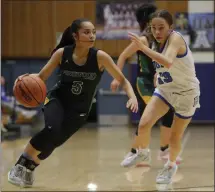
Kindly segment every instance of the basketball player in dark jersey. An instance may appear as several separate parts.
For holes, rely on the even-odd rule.
[[[117,64],[121,71],[125,63],[126,59],[130,58],[133,54],[137,53],[138,59],[138,73],[136,83],[137,90],[141,98],[144,105],[147,105],[153,94],[155,87],[154,78],[156,74],[155,69],[152,63],[152,59],[150,58],[142,52],[137,49],[133,42],[120,54]],[[158,157],[159,160],[168,160],[169,151],[168,147],[171,129],[170,130],[173,120],[174,112],[171,108],[161,119],[162,124],[160,128],[161,129],[160,140],[160,149]],[[146,39],[150,48],[151,46],[151,42],[147,33],[147,29],[150,17],[150,13],[151,14],[156,11],[157,7],[152,4],[144,4],[136,10],[136,19],[139,24],[141,33],[142,33],[142,38],[145,42]],[[115,78],[111,84],[112,91],[116,91],[116,90],[120,84]],[[131,150],[126,156],[128,156],[136,152],[135,148],[138,146],[134,146]],[[180,163],[181,159],[179,156],[177,159],[177,163]],[[140,108],[141,114],[144,110]]]
[[[60,43],[54,50],[50,59],[38,75],[42,80],[46,81],[56,67],[60,67],[60,76],[59,80],[52,90],[47,95],[44,105],[45,128],[33,137],[27,145],[23,153],[8,174],[8,181],[13,184],[28,187],[32,186],[34,180],[33,173],[35,168],[39,165],[41,160],[48,158],[55,149],[60,146],[74,134],[85,122],[89,113],[96,90],[98,84],[105,69],[122,84],[129,98],[127,104],[127,108],[130,108],[132,112],[137,112],[138,108],[138,103],[132,87],[129,82],[124,76],[121,71],[117,68],[112,59],[108,54],[100,50],[96,50],[93,46],[96,38],[96,33],[94,25],[89,21],[85,19],[77,19],[65,30]]]

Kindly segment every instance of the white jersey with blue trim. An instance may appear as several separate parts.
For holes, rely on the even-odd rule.
[[[196,76],[195,66],[194,61],[191,50],[190,50],[185,41],[186,47],[186,53],[183,55],[179,55],[173,60],[173,64],[170,68],[166,68],[163,66],[154,61],[153,61],[155,68],[156,66],[157,78],[157,88],[161,89],[168,92],[179,92],[188,91],[194,89],[199,90],[199,81]],[[161,54],[165,54],[166,51],[169,43],[169,39],[168,38],[161,52]],[[156,48],[154,47],[156,46],[152,45],[152,49]],[[181,34],[177,32],[175,33],[178,33],[183,38]],[[172,33],[175,32],[174,30]]]

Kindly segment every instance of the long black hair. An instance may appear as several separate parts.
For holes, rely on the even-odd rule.
[[[143,32],[147,27],[150,20],[150,15],[156,11],[157,9],[157,7],[153,4],[144,3],[143,5],[139,7],[136,11],[136,19],[139,24],[140,28],[140,32]]]
[[[74,20],[70,26],[65,29],[62,35],[61,39],[59,43],[53,50],[51,53],[51,55],[55,53],[54,52],[60,48],[70,45],[76,44],[75,43],[75,39],[74,39],[72,34],[75,33],[79,32],[78,31],[81,27],[82,22],[89,22],[89,20],[84,18],[82,19],[78,19]]]

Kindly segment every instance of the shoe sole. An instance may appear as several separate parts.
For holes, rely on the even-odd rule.
[[[140,163],[145,161],[146,163],[146,164],[150,165],[150,159],[148,160],[147,161],[148,157],[144,159],[138,159],[134,161],[130,164],[126,165],[123,165],[121,164],[122,167],[128,168],[136,165]]]
[[[168,158],[164,158],[160,159],[158,158],[159,161],[164,161],[165,164],[168,160]],[[183,160],[176,160],[176,164],[179,165],[181,164]]]

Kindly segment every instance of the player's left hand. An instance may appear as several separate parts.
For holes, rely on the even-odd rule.
[[[129,32],[128,35],[130,37],[131,41],[135,43],[139,50],[143,49],[145,45],[144,44],[141,40],[139,36],[133,33]]]
[[[126,107],[130,109],[132,112],[137,113],[138,109],[138,103],[136,98],[130,98],[127,102]]]

